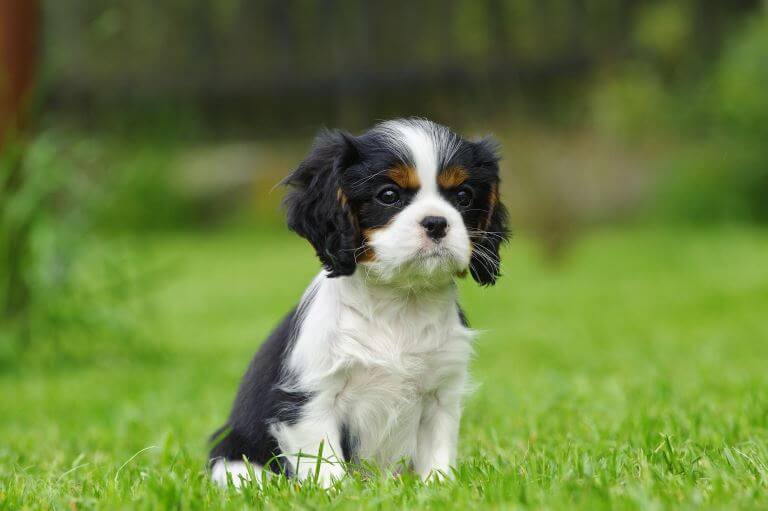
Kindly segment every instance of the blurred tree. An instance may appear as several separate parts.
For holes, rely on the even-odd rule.
[[[21,131],[37,65],[40,12],[38,3],[34,0],[0,0],[0,148],[11,138]]]
[[[29,103],[37,65],[40,18],[39,3],[34,0],[0,0],[0,295],[1,317],[14,318],[23,314],[29,302],[29,291],[24,272],[25,258],[29,251],[30,224],[14,213],[12,197],[24,188],[23,156],[24,152],[24,136],[28,119]]]

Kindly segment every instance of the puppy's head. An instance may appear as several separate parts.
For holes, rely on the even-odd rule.
[[[499,169],[495,143],[488,139],[475,142],[467,141],[444,127],[422,119],[386,121],[358,137],[339,132],[324,132],[319,135],[309,156],[284,182],[291,188],[286,198],[288,226],[312,244],[330,277],[354,274],[358,265],[364,265],[368,273],[387,281],[441,282],[468,270],[477,282],[484,285],[493,284],[499,275],[499,245],[507,239],[506,210],[499,200]]]

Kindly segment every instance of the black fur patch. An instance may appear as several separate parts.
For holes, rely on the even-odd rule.
[[[356,457],[357,441],[352,435],[347,425],[343,423],[340,433],[341,448],[344,461],[349,462],[354,461]]]
[[[468,319],[464,311],[461,306],[457,303],[457,306],[458,314],[461,325],[465,327],[465,328],[469,328],[470,326]]]
[[[353,274],[356,268],[355,251],[362,243],[360,230],[343,194],[339,194],[345,170],[353,163],[359,161],[359,157],[349,137],[340,132],[325,131],[319,135],[309,156],[283,182],[291,188],[284,202],[286,208],[288,227],[312,243],[319,258],[331,277]]]
[[[280,451],[276,440],[269,431],[270,425],[277,422],[293,423],[297,420],[302,406],[310,396],[304,393],[287,392],[281,389],[281,384],[285,382],[284,362],[295,337],[302,314],[293,309],[262,345],[252,360],[241,383],[229,418],[225,426],[219,429],[210,439],[214,444],[210,453],[211,461],[219,458],[241,461],[244,456],[252,463],[261,465],[275,472],[290,472],[290,468],[280,456]]]

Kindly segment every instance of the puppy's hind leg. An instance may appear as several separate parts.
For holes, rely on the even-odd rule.
[[[213,482],[222,487],[227,487],[230,477],[234,487],[239,488],[244,484],[251,480],[251,471],[257,483],[261,481],[262,467],[254,464],[250,464],[250,472],[247,464],[241,460],[231,460],[220,458],[213,462],[211,470],[211,478]]]

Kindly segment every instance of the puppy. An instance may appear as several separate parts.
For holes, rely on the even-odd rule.
[[[442,126],[423,119],[402,119],[381,123],[359,137],[336,131],[320,133],[307,159],[283,181],[290,189],[285,201],[289,228],[310,242],[323,266],[298,303],[260,348],[245,374],[226,425],[212,436],[211,478],[225,486],[229,477],[237,487],[253,471],[281,472],[301,480],[312,476],[325,486],[344,476],[346,463],[367,460],[387,470],[414,469],[423,479],[448,475],[455,462],[462,401],[468,382],[468,367],[474,336],[457,302],[456,278],[469,274],[481,285],[493,285],[499,275],[499,245],[507,239],[506,210],[499,200],[499,160],[493,140],[468,141]],[[253,467],[248,471],[244,459]]]

